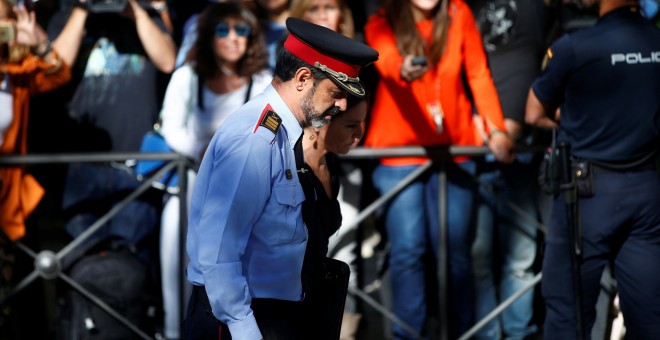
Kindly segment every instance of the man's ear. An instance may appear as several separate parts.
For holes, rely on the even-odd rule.
[[[299,91],[302,91],[307,83],[311,83],[313,79],[312,73],[310,69],[306,67],[302,67],[298,69],[294,75],[294,79],[296,87]]]

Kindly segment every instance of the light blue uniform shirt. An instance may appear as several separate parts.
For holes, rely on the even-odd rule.
[[[302,205],[304,193],[297,177],[293,147],[302,132],[300,124],[270,84],[264,92],[233,113],[215,133],[202,160],[192,196],[187,237],[187,249],[190,260],[187,271],[188,280],[195,285],[205,285],[214,316],[227,325],[234,339],[262,339],[250,305],[252,298],[270,298],[294,301],[303,300],[301,273],[307,241],[307,231],[302,218]],[[261,125],[263,114],[269,104],[282,121],[276,133]]]

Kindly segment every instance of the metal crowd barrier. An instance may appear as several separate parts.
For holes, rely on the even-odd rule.
[[[187,209],[185,195],[187,188],[187,170],[190,166],[190,162],[186,158],[176,154],[152,153],[87,153],[83,154],[63,154],[4,156],[0,159],[0,166],[21,166],[72,163],[94,162],[98,163],[113,162],[123,162],[129,160],[162,160],[167,162],[153,175],[143,180],[141,185],[115,205],[82,233],[56,253],[49,250],[44,250],[36,253],[19,241],[15,242],[16,247],[34,259],[34,270],[19,282],[0,302],[0,307],[39,277],[46,279],[54,279],[59,278],[73,289],[96,305],[134,333],[140,338],[149,340],[154,339],[152,335],[147,334],[137,326],[131,322],[98,297],[63,272],[61,262],[65,257],[82,244],[121,210],[151,187],[153,183],[176,166],[179,177],[179,190],[177,194],[180,198],[180,249],[185,249],[185,237]],[[180,312],[185,305],[183,289],[183,281],[180,285]],[[180,263],[183,263],[184,253],[180,252]],[[184,275],[180,275],[182,282]]]
[[[371,148],[357,148],[349,152],[343,159],[370,159],[388,157],[399,157],[418,156],[431,158],[427,162],[399,182],[396,186],[373,202],[358,214],[353,225],[342,227],[351,228],[359,224],[431,167],[435,163],[439,165],[439,244],[437,257],[438,301],[438,318],[439,340],[448,340],[448,324],[447,297],[448,289],[447,274],[448,270],[447,257],[447,212],[446,208],[447,192],[446,164],[451,161],[452,157],[459,156],[475,157],[487,155],[491,151],[486,147],[458,146],[450,146],[448,147],[408,147],[375,149]],[[495,318],[527,291],[537,285],[541,278],[541,272],[534,277],[532,282],[496,307],[493,311],[477,323],[458,339],[462,340],[471,338],[482,328]],[[381,314],[407,331],[410,336],[417,338],[422,338],[412,327],[396,317],[393,313],[373,299],[366,293],[358,288],[351,287],[350,293],[360,298]],[[545,233],[546,228],[534,217],[528,215],[518,206],[495,193],[498,198],[504,200],[506,205],[526,219],[532,221],[540,231]],[[539,152],[545,149],[540,147],[517,147],[513,150],[518,153],[527,152]]]
[[[162,160],[168,163],[155,174],[144,180],[138,188],[118,203],[84,232],[56,253],[46,250],[36,253],[19,241],[15,242],[16,247],[34,259],[34,270],[15,286],[12,290],[0,303],[2,305],[39,277],[46,279],[54,279],[59,278],[143,339],[154,339],[117,312],[62,271],[60,261],[75,248],[81,244],[130,202],[151,187],[152,183],[172,168],[176,167],[179,175],[180,188],[177,194],[180,199],[180,263],[184,264],[185,246],[185,235],[187,227],[187,202],[186,198],[187,186],[187,171],[191,165],[186,158],[176,154],[155,153],[86,153],[84,154],[63,154],[4,156],[0,159],[0,166],[21,166],[89,162],[104,162],[134,160]],[[487,147],[472,147],[452,146],[448,147],[408,147],[375,149],[371,148],[355,148],[341,159],[373,159],[385,157],[398,157],[419,156],[431,159],[405,178],[400,183],[359,212],[353,224],[343,227],[352,228],[358,225],[391,199],[435,163],[439,165],[439,212],[440,222],[438,263],[439,329],[439,338],[443,340],[447,339],[447,311],[446,306],[448,286],[447,277],[447,231],[446,212],[447,188],[445,166],[455,156],[473,157],[486,155],[489,151]],[[350,287],[349,293],[361,299],[389,320],[398,324],[413,337],[420,338],[420,334],[359,288]],[[464,334],[460,339],[468,339],[526,292],[540,282],[540,272],[529,285],[506,300]],[[525,215],[521,209],[511,202],[504,202],[524,218],[533,220],[539,230],[545,233],[545,227],[533,217]],[[186,304],[184,290],[184,282],[180,283],[180,316],[184,315],[183,311]],[[542,148],[518,147],[515,152],[539,152]],[[180,275],[182,282],[184,276]]]

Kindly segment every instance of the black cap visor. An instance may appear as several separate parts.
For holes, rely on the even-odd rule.
[[[345,90],[350,94],[357,97],[361,98],[365,96],[365,90],[362,84],[358,81],[341,81],[335,76],[327,72],[325,72],[328,78],[331,80],[341,88]]]
[[[328,78],[341,88],[345,90],[350,94],[357,97],[364,97],[366,93],[363,84],[359,80],[359,78],[352,78],[343,73],[334,71],[326,66],[316,62],[313,66],[324,72]]]

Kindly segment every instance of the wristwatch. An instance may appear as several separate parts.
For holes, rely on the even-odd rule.
[[[505,131],[497,129],[492,129],[490,134],[489,134],[488,138],[491,139],[492,136],[498,133],[504,134],[505,136],[510,137],[509,133]]]
[[[34,55],[40,58],[43,58],[50,53],[52,49],[51,44],[51,43],[47,38],[46,40],[39,43],[34,47],[31,50]]]

